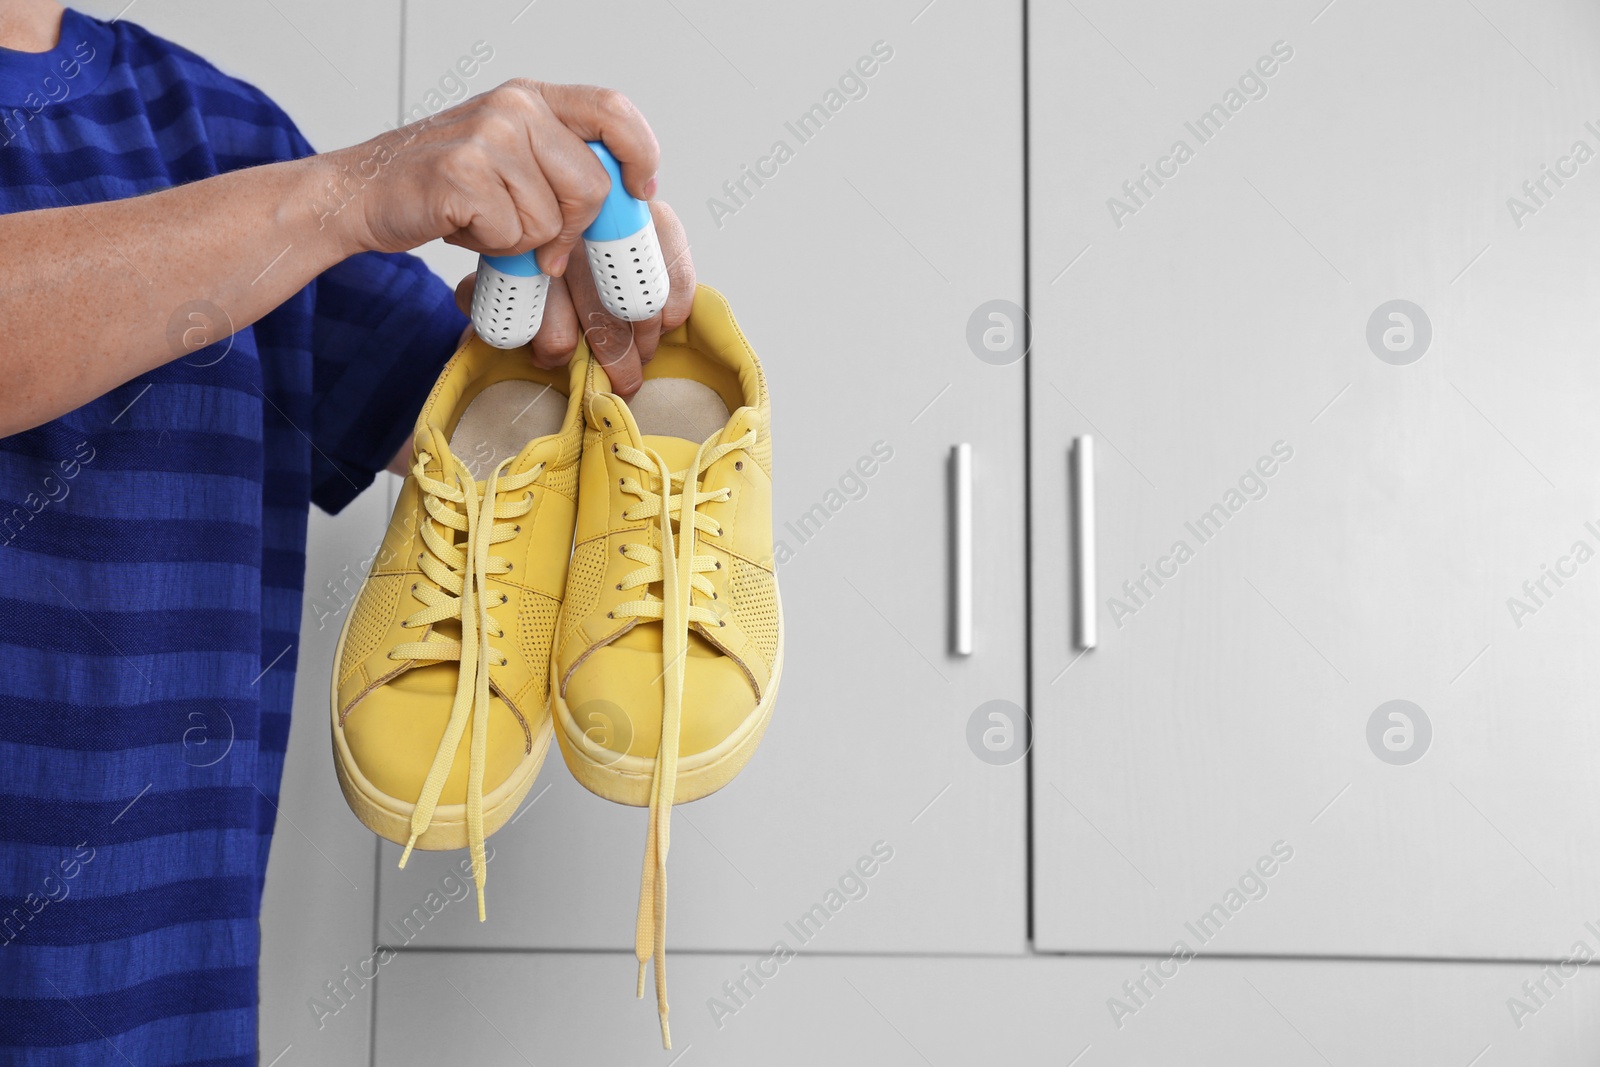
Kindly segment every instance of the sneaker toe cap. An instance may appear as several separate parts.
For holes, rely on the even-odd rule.
[[[590,740],[617,753],[649,759],[656,757],[661,730],[664,682],[660,652],[611,645],[593,651],[568,678],[563,697],[574,721]],[[714,748],[738,730],[755,711],[758,699],[746,674],[736,662],[723,655],[689,655],[686,660],[679,747],[680,757],[693,756]]]
[[[417,668],[367,694],[347,714],[342,731],[355,765],[376,789],[398,800],[411,804],[419,797],[448,722],[454,695],[452,691],[437,692],[426,678],[408,679],[407,675],[427,673],[432,668]],[[486,795],[508,780],[529,751],[528,732],[515,713],[497,696],[491,694],[484,785]],[[469,719],[441,795],[440,804],[465,804],[472,725]]]

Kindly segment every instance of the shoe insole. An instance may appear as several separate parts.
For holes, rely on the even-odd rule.
[[[731,413],[717,392],[701,382],[686,378],[662,377],[646,380],[628,405],[643,436],[682,438],[700,444],[726,425]]]
[[[565,417],[569,398],[551,386],[523,379],[511,379],[488,386],[467,405],[450,440],[451,451],[468,467],[473,479],[484,479],[501,461],[519,454],[532,440],[559,432]]]

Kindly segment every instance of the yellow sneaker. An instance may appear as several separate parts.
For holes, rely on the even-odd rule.
[[[484,916],[485,838],[506,822],[528,791],[548,751],[551,730],[548,697],[551,644],[565,584],[575,519],[577,474],[583,439],[583,389],[590,359],[582,344],[569,367],[549,372],[533,366],[528,349],[501,351],[472,336],[445,366],[415,425],[412,470],[403,484],[386,537],[341,632],[332,689],[332,733],[335,763],[343,793],[358,818],[376,834],[406,846],[401,867],[414,847],[436,850],[470,847],[481,920]]]
[[[617,803],[650,807],[650,816],[637,925],[638,995],[643,996],[645,964],[653,958],[664,1044],[669,1048],[664,957],[665,872],[671,804],[696,800],[724,786],[750,759],[770,718],[782,666],[782,633],[772,549],[770,405],[761,368],[720,292],[700,286],[688,322],[663,336],[656,357],[644,369],[645,383],[630,403],[613,394],[599,365],[589,367],[576,542],[552,667],[557,738],[567,765],[586,788]]]

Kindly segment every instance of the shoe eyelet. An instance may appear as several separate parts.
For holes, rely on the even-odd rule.
[[[626,478],[619,478],[619,486],[625,487],[626,483]]]
[[[735,466],[735,471],[742,471],[743,467],[742,461],[736,461]]]
[[[503,656],[499,662],[499,665],[504,666],[508,665],[508,659]]]
[[[509,598],[506,594],[501,594],[500,603],[504,604],[508,603]]]
[[[718,570],[722,570],[722,564],[720,560],[715,562],[714,569]]]
[[[507,573],[510,573],[514,568],[514,563],[507,563]]]
[[[719,628],[723,628],[727,625],[725,621],[719,620],[718,624]]]
[[[618,446],[615,442],[612,447],[612,451],[615,455],[618,451]]]
[[[617,591],[622,591],[623,587],[619,581],[615,587]]]
[[[625,556],[626,554],[626,545],[619,545],[619,553]]]
[[[608,619],[614,619],[615,617],[614,612],[608,611],[607,616]]]
[[[604,426],[608,428],[612,425],[610,420],[607,418],[603,418],[603,422]]]
[[[412,583],[410,591],[414,593],[418,591],[418,583]]]
[[[719,599],[719,593],[713,592],[711,599],[715,601]]]
[[[520,533],[521,528],[519,524],[513,524],[513,533],[516,534]]]

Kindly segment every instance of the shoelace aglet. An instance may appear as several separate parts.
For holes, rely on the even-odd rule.
[[[478,918],[480,922],[486,921],[485,891],[483,884],[479,883],[476,888],[477,892]]]
[[[405,868],[408,859],[416,843],[418,835],[413,831],[398,863],[400,869]]]
[[[665,908],[665,864],[668,840],[667,828],[675,793],[677,749],[679,739],[685,648],[668,655],[663,676],[673,675],[666,681],[661,737],[652,784],[650,822],[636,933],[636,957],[639,963],[636,998],[643,998],[646,963],[653,958],[656,966],[655,983],[664,1050],[671,1050],[665,982],[664,912]],[[695,508],[703,501],[694,485],[706,467],[706,443],[701,446],[692,465],[683,476],[679,508],[680,539],[676,547],[672,528],[673,476],[659,454],[647,449],[643,452],[660,481],[658,518],[661,543],[663,653],[668,653],[667,636],[681,631],[686,642],[689,624],[694,620],[693,607]],[[736,447],[745,447],[753,437],[753,431],[738,444],[720,444],[713,459]],[[653,951],[646,957],[646,933],[652,935]],[[710,494],[704,500],[728,498]]]

